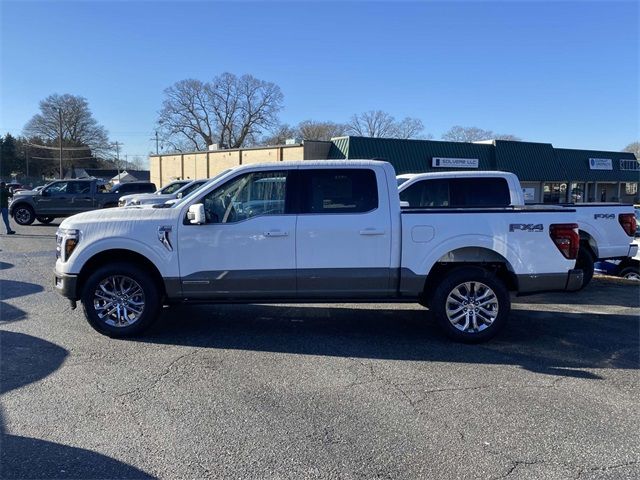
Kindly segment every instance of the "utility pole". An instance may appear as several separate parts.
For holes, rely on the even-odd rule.
[[[118,175],[118,183],[120,183],[120,169],[119,150],[119,145],[118,141],[115,142],[116,152],[116,164]]]
[[[24,147],[25,165],[26,169],[26,173],[27,181],[29,178],[29,166],[28,149],[28,145],[26,144],[25,143]]]
[[[62,156],[62,112],[60,108],[58,108],[59,124],[59,163],[60,177],[58,178],[62,179],[63,177]]]
[[[158,133],[159,132],[155,131],[156,149],[156,155],[159,155],[159,144]]]

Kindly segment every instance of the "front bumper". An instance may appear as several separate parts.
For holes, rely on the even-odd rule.
[[[518,275],[518,294],[529,294],[554,291],[576,291],[581,288],[583,281],[583,271],[579,269],[573,269],[566,273],[539,274],[535,275]]]
[[[73,301],[75,301],[79,299],[78,291],[77,290],[78,276],[55,272],[54,286],[57,292],[63,296]]]

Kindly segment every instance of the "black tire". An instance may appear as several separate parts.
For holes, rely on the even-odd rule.
[[[579,290],[583,289],[589,284],[592,279],[594,272],[594,264],[595,260],[594,256],[589,248],[583,244],[581,244],[579,250],[575,268],[583,270],[583,281],[581,286]]]
[[[38,222],[46,225],[51,223],[55,218],[56,217],[48,217],[38,216],[36,218]]]
[[[430,302],[430,307],[437,322],[447,336],[456,341],[467,343],[478,343],[486,341],[492,338],[506,325],[510,312],[510,297],[509,292],[503,282],[490,272],[480,267],[458,267],[446,273],[444,277],[436,288]],[[474,285],[473,290],[467,297],[460,294],[459,298],[473,301],[468,304],[459,303],[450,296],[466,291],[465,282]],[[453,312],[447,308],[458,306],[463,310],[454,314],[452,321],[448,318]],[[478,305],[471,305],[474,301],[480,303],[484,301],[490,302],[485,309]],[[465,316],[458,321],[465,321],[465,325],[453,321],[458,313]],[[481,296],[488,295],[484,300],[477,298],[476,294]],[[492,315],[485,315],[488,310]]]
[[[20,225],[30,225],[34,222],[36,218],[35,213],[33,209],[30,205],[26,204],[21,204],[13,207],[13,217],[16,223]]]
[[[630,279],[628,280],[640,281],[640,269],[637,267],[626,267],[621,271],[619,276],[625,278]]]
[[[89,276],[83,287],[81,299],[85,316],[90,325],[100,333],[115,338],[122,338],[136,336],[152,325],[157,318],[161,307],[161,295],[157,284],[152,277],[137,266],[123,263],[113,263],[99,268]],[[112,307],[105,307],[106,303],[105,296],[114,300],[115,296],[108,293],[112,284],[107,280],[113,278],[125,278],[132,282],[121,284],[120,292],[124,291],[126,286],[132,286],[134,294],[140,288],[142,295],[134,295],[128,300],[119,299],[123,302],[143,301],[143,305],[139,315],[134,319],[130,319],[128,314],[123,318],[119,310],[109,315],[100,316],[95,303],[104,310]],[[100,292],[104,297],[98,298],[97,291],[102,283],[107,281],[107,289]],[[116,287],[110,291],[117,291]]]

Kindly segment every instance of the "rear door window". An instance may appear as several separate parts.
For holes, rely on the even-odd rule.
[[[375,171],[368,169],[304,169],[299,171],[300,214],[321,214],[364,213],[378,208],[378,192]]]

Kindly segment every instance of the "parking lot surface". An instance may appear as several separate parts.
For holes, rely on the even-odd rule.
[[[583,292],[514,298],[512,317],[504,332],[488,344],[471,346],[452,343],[442,336],[425,309],[417,305],[376,304],[179,306],[165,309],[159,322],[142,339],[113,340],[93,332],[82,315],[52,290],[56,225],[17,227],[17,236],[0,236],[0,453],[1,478],[299,478],[392,479],[445,478],[640,479],[639,334],[639,286],[598,277]]]

